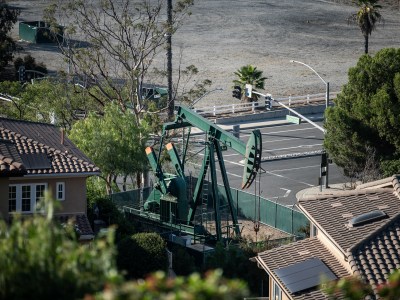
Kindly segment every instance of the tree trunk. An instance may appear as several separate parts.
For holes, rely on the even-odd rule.
[[[113,175],[113,179],[112,180],[116,189],[117,189],[117,193],[118,192],[120,191],[117,183],[117,178],[118,176],[117,175]]]
[[[141,182],[141,174],[142,176],[141,172],[137,172],[136,175],[137,188],[140,189],[142,185]]]
[[[124,192],[126,191],[126,187],[127,177],[129,175],[124,175],[123,178],[123,183],[122,188]]]
[[[365,37],[365,54],[368,54],[368,49],[369,35],[367,34],[363,37]]]
[[[106,185],[107,193],[109,196],[112,192],[111,186],[112,176],[111,174],[108,174],[106,178]]]
[[[168,0],[167,5],[168,24],[169,30],[167,38],[167,62],[168,84],[168,120],[172,120],[174,116],[174,104],[173,93],[172,88],[173,90],[172,77],[172,0]]]

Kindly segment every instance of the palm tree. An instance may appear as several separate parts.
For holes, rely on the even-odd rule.
[[[251,84],[253,87],[253,91],[257,91],[254,89],[264,89],[264,82],[267,78],[266,77],[262,77],[262,71],[257,70],[257,68],[251,65],[245,65],[247,66],[242,66],[240,69],[233,73],[239,78],[233,81],[234,85],[240,86],[244,91],[246,83],[247,84]],[[243,93],[242,99],[250,102],[253,101],[257,101],[258,99],[258,95],[254,94],[253,93],[251,98],[246,97]]]
[[[380,0],[357,0],[353,1],[358,5],[359,9],[356,13],[352,14],[348,19],[349,23],[356,23],[360,28],[363,35],[365,39],[365,54],[368,54],[368,44],[369,36],[375,28],[377,22],[383,21],[382,17],[379,11],[382,7],[381,5],[377,4]]]

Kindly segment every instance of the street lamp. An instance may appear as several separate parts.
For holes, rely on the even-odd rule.
[[[321,80],[326,86],[326,93],[325,97],[326,103],[326,109],[329,105],[329,82],[326,82],[313,68],[305,63],[298,61],[294,60],[290,60],[290,62],[295,63],[297,63],[305,66],[314,72]]]
[[[326,86],[326,94],[325,98],[326,102],[326,109],[329,105],[329,82],[327,82],[310,66],[302,62],[293,60],[290,60],[290,62],[295,63],[297,63],[305,66],[314,72],[321,80]],[[321,167],[321,175],[322,173],[322,168],[325,168],[325,187],[328,188],[329,188],[328,181],[328,175],[329,165],[327,153],[326,153],[322,155],[321,160],[322,160]]]

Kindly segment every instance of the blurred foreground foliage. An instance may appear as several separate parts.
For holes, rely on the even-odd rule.
[[[145,280],[141,280],[134,282],[128,282],[121,285],[112,285],[107,287],[103,292],[91,297],[85,298],[88,300],[96,299],[97,300],[151,300],[155,299],[162,300],[219,300],[230,299],[228,300],[242,299],[248,295],[248,291],[244,282],[239,280],[227,280],[223,278],[221,270],[216,270],[207,273],[203,279],[197,272],[187,277],[168,278],[164,272],[158,272],[154,273]]]
[[[125,282],[116,266],[116,253],[114,243],[114,231],[112,227],[94,240],[89,243],[83,244],[79,242],[75,233],[73,224],[59,224],[54,216],[54,203],[47,195],[45,200],[38,205],[38,212],[31,215],[14,215],[11,224],[7,224],[4,220],[0,220],[0,295],[0,299],[139,299],[243,299],[248,293],[246,285],[243,281],[223,279],[221,270],[209,272],[203,278],[195,273],[187,277],[168,278],[165,273],[160,271],[152,274],[144,280]],[[126,254],[145,264],[140,254],[133,251]],[[135,239],[138,244],[148,240],[148,236],[136,235]],[[154,243],[158,239],[152,238],[154,250],[161,251]]]
[[[10,226],[1,219],[0,224],[0,275],[0,299],[74,299],[81,298],[88,293],[93,293],[102,289],[106,282],[112,282],[120,280],[115,264],[115,251],[113,245],[113,231],[111,230],[104,236],[97,239],[88,244],[79,243],[72,231],[74,226],[62,226],[55,221],[53,213],[53,202],[47,197],[45,203],[44,214],[38,213],[31,216],[13,215],[13,220]]]
[[[373,299],[377,298],[375,294],[379,295],[379,299],[386,300],[395,300],[400,299],[400,270],[398,269],[389,275],[388,281],[378,286],[377,286],[375,290],[369,285],[365,283],[358,278],[357,277],[343,278],[338,281],[327,284],[325,291],[327,292],[331,299],[347,299],[352,300],[371,299],[371,295]]]

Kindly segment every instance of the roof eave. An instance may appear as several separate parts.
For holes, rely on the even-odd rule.
[[[40,174],[28,174],[23,176],[17,177],[12,177],[15,178],[36,178],[34,179],[43,178],[68,178],[85,177],[98,176],[102,174],[99,172],[83,172],[81,173],[60,173]]]

